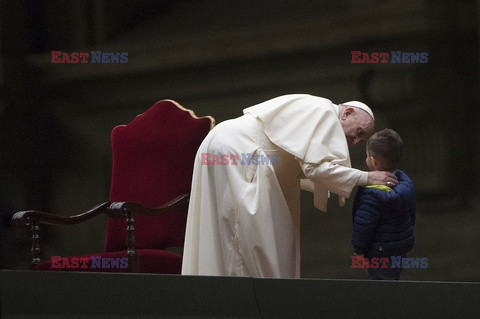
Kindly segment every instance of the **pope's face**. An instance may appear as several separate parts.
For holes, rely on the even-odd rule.
[[[344,131],[347,142],[349,146],[355,145],[361,142],[365,142],[373,133],[374,129],[374,124],[373,120],[368,113],[360,109],[350,107],[346,107],[340,115],[340,119],[342,127]]]

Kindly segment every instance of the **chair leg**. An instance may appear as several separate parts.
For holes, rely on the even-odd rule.
[[[137,255],[132,255],[134,256],[127,256],[128,258],[128,271],[132,273],[138,273],[139,271],[139,260]]]
[[[33,221],[30,221],[30,228],[32,243],[31,251],[32,257],[30,268],[32,270],[36,270],[38,265],[39,264],[41,259],[40,238],[40,229],[39,222],[35,220],[31,220]]]
[[[127,217],[126,222],[127,226],[126,231],[127,229],[127,235],[126,244],[127,250],[126,254],[128,258],[129,266],[129,272],[138,272],[139,268],[139,262],[138,257],[135,250],[135,226],[134,211],[127,211]]]

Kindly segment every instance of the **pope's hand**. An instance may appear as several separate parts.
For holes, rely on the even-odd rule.
[[[396,177],[393,173],[384,171],[369,171],[368,174],[367,185],[385,185],[391,187],[395,186],[398,182],[397,178]]]

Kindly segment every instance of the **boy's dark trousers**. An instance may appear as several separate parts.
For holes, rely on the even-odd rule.
[[[388,257],[389,259],[387,265],[389,267],[383,268],[380,267],[376,268],[366,268],[367,275],[368,279],[373,280],[399,280],[402,269],[401,267],[391,268],[392,260],[391,256],[401,256],[401,258],[405,258],[407,254],[392,254]],[[386,257],[384,256],[370,256],[367,258],[380,257]]]

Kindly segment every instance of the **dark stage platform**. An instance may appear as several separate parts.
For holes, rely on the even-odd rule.
[[[360,280],[301,279],[297,280],[182,276],[170,275],[82,273],[15,271],[2,270],[0,276],[1,318],[162,318],[209,317],[262,318],[475,318],[480,318],[480,283],[430,282],[401,281],[397,282],[379,282]]]

